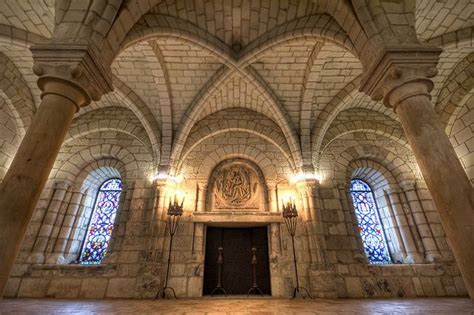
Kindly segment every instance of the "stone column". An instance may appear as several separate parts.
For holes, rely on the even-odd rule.
[[[32,251],[27,260],[32,263],[43,263],[45,259],[45,251],[48,243],[60,208],[65,198],[67,192],[70,186],[69,184],[63,181],[61,181],[54,184],[53,194],[50,201],[43,218],[42,223],[35,240]]]
[[[437,74],[436,66],[441,49],[426,47],[417,47],[412,49],[407,48],[403,50],[385,50],[382,56],[367,73],[361,89],[378,101],[383,99],[386,106],[393,107],[399,118],[409,143],[415,155],[418,164],[438,210],[449,242],[471,298],[474,299],[474,269],[472,265],[474,258],[474,247],[471,240],[474,232],[474,190],[435,112],[430,100],[430,92],[433,87],[433,83],[429,78]]]
[[[206,209],[206,196],[208,184],[207,181],[200,181],[198,184],[198,203],[197,212],[204,212]]]
[[[278,206],[277,193],[277,189],[275,184],[269,184],[268,187],[269,208],[269,212],[277,212],[279,211]]]
[[[35,62],[33,70],[39,77],[38,85],[42,92],[42,101],[22,141],[6,175],[0,186],[0,252],[2,256],[0,260],[0,296],[3,295],[5,285],[18,253],[34,209],[48,177],[74,115],[80,107],[89,104],[91,99],[98,100],[101,94],[112,90],[110,70],[105,74],[103,63],[97,60],[96,56],[88,47],[52,44],[43,44],[31,47]]]
[[[62,225],[59,232],[57,240],[54,247],[53,252],[49,258],[48,256],[47,263],[60,264],[66,263],[65,262],[66,257],[65,253],[67,244],[72,232],[74,221],[78,213],[80,207],[83,200],[84,194],[80,192],[74,192],[71,198],[71,201],[69,205]]]
[[[386,191],[389,201],[387,206],[393,211],[394,218],[398,229],[400,233],[401,240],[403,243],[406,250],[407,257],[407,262],[414,263],[422,263],[424,260],[423,255],[418,250],[410,227],[406,216],[403,209],[397,191],[390,190]]]
[[[438,261],[442,258],[433,235],[431,227],[428,221],[423,208],[416,192],[416,187],[414,181],[405,181],[399,184],[403,190],[403,195],[410,210],[415,224],[419,234],[422,242],[425,249],[425,253],[427,261],[431,262]]]
[[[303,202],[306,209],[308,224],[307,224],[310,236],[309,242],[312,265],[312,269],[317,268],[319,269],[324,262],[324,256],[322,248],[323,236],[322,220],[319,211],[321,210],[316,207],[319,183],[317,180],[306,180],[299,185],[299,188],[304,199]]]

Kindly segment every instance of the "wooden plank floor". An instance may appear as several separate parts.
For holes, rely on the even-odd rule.
[[[474,302],[466,298],[407,299],[365,300],[346,299],[334,300],[317,299],[313,300],[294,300],[266,298],[255,299],[217,298],[219,299],[203,298],[199,299],[162,300],[155,301],[151,300],[70,300],[48,299],[5,299],[0,302],[0,314],[13,314],[17,313],[26,314],[101,314],[133,313],[137,314],[184,314],[188,315],[207,314],[252,314],[256,315],[283,314],[431,314],[448,314],[452,315],[463,314],[474,314]]]

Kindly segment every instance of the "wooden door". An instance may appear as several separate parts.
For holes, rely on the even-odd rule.
[[[267,227],[235,228],[208,227],[206,237],[206,250],[203,295],[209,295],[217,284],[217,266],[216,262],[218,253],[218,247],[222,246],[224,249],[223,253],[224,263],[222,273],[222,285],[226,289],[228,294],[247,294],[252,285],[252,271],[251,267],[252,247],[256,247],[257,267],[257,282],[264,294],[271,295],[268,247],[268,236]]]

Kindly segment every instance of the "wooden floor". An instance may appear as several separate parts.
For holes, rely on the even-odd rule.
[[[260,315],[273,314],[431,314],[448,314],[452,315],[463,314],[474,314],[474,304],[470,299],[453,298],[421,299],[360,300],[292,300],[267,298],[253,299],[221,298],[217,299],[203,298],[198,299],[162,300],[157,301],[147,300],[80,300],[36,299],[5,299],[0,302],[0,314],[85,314],[98,313],[103,314],[134,313],[134,315],[149,314],[250,314]]]

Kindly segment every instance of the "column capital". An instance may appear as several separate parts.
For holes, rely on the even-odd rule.
[[[360,90],[370,96],[373,100],[378,101],[383,100],[384,106],[396,108],[397,104],[407,98],[418,95],[424,95],[431,97],[429,93],[433,87],[433,82],[429,79],[437,75],[437,70],[436,66],[439,59],[439,54],[443,51],[439,48],[433,47],[416,46],[414,47],[397,47],[387,48],[382,52],[377,60],[373,62],[372,67],[365,72],[364,77],[361,83]]]
[[[416,181],[414,180],[404,180],[399,182],[399,186],[404,190],[402,191],[408,191],[415,190],[416,188]]]
[[[199,189],[202,190],[207,190],[209,183],[206,179],[205,181],[198,181],[197,184]]]
[[[49,93],[60,94],[72,100],[78,108],[88,105],[92,100],[97,101],[105,94],[113,90],[112,77],[110,67],[105,66],[99,54],[86,45],[77,45],[67,44],[49,43],[47,44],[38,44],[31,47],[34,61],[33,72],[39,76],[38,83],[39,88],[45,93]],[[52,82],[60,82],[73,87],[79,91],[80,96],[73,95],[61,88],[53,88],[47,83]]]
[[[316,194],[316,190],[320,187],[320,184],[318,180],[316,179],[305,179],[297,183],[297,187],[298,189],[306,192],[313,196]]]

